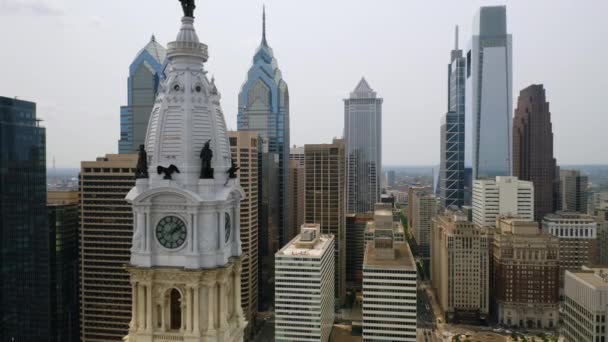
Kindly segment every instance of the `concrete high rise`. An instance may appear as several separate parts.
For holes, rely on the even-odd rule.
[[[345,107],[344,132],[344,137],[346,144],[347,166],[347,205],[346,209],[348,213],[364,213],[373,210],[374,206],[380,199],[380,188],[382,161],[382,107],[383,99],[378,97],[363,77],[348,99],[344,100]]]
[[[439,193],[443,207],[464,205],[465,195],[465,76],[466,60],[463,56],[462,50],[458,49],[458,27],[456,27],[455,38],[455,48],[451,51],[450,62],[448,66],[448,112],[443,116],[440,131],[440,137],[441,141],[440,148]]]
[[[345,167],[345,149],[344,140],[336,140],[331,144],[315,144],[305,145],[305,221],[320,224],[321,234],[332,234],[335,239],[335,287],[334,294],[341,304],[345,296],[346,267],[345,238],[345,184],[346,180]]]
[[[534,212],[535,220],[540,222],[546,214],[554,212],[554,191],[557,175],[555,174],[556,164],[553,154],[553,136],[551,118],[551,114],[549,110],[549,104],[546,100],[544,85],[531,85],[520,92],[513,122],[513,175],[521,180],[530,181],[534,184]]]
[[[411,219],[411,223],[410,228],[417,243],[418,247],[418,251],[421,259],[425,262],[425,266],[428,266],[430,255],[430,234],[432,219],[438,212],[437,199],[433,194],[424,190],[419,190],[417,191],[412,191],[411,196],[408,200],[408,210],[410,211]]]
[[[272,49],[267,42],[266,33],[266,16],[264,10],[263,19],[263,28],[261,42],[253,58],[253,64],[250,68],[239,95],[237,123],[239,131],[258,131],[263,141],[261,174],[263,174],[260,189],[263,193],[260,215],[260,228],[263,239],[278,240],[269,242],[272,246],[271,251],[261,250],[263,256],[272,258],[277,249],[289,241],[288,237],[294,235],[289,230],[288,192],[289,170],[288,164],[290,149],[289,92]]]
[[[492,296],[495,303],[496,321],[504,325],[530,329],[552,329],[557,327],[559,319],[559,240],[555,237],[540,230],[538,222],[512,218],[500,218],[493,239],[493,277]]]
[[[53,341],[80,342],[79,329],[79,321],[78,272],[79,268],[78,259],[79,247],[78,243],[79,217],[79,191],[48,191],[47,196],[47,209],[49,225],[50,241],[51,296],[52,330],[51,335]]]
[[[294,145],[290,150],[290,154],[289,159],[292,160],[298,161],[301,165],[304,165],[304,146],[296,146]]]
[[[80,261],[80,329],[82,342],[111,342],[120,341],[128,331],[131,314],[131,285],[128,274],[123,266],[129,262],[133,224],[133,215],[131,207],[124,198],[135,183],[134,177],[137,158],[137,154],[110,154],[93,161],[82,161],[80,173],[80,232],[79,237]]]
[[[512,125],[512,37],[507,32],[506,6],[495,6],[493,7],[481,7],[473,22],[473,34],[466,50],[465,113],[465,165],[472,168],[472,180],[484,179],[511,175]]]
[[[275,298],[275,342],[309,342],[313,341],[328,342],[334,322],[334,236],[330,234],[322,234],[318,224],[306,224],[301,227],[301,233],[275,254],[276,279]]]
[[[588,206],[587,202],[587,198],[588,176],[584,175],[579,170],[560,170],[560,181],[561,205],[562,203],[561,211],[572,212],[587,213]]]
[[[583,270],[573,271],[567,271],[565,277],[565,283],[564,300],[562,317],[563,323],[560,330],[565,342],[596,341],[608,341],[608,335],[607,321],[608,311],[608,268],[589,268],[585,267]]]
[[[142,49],[137,54],[129,68],[128,87],[128,105],[121,107],[120,118],[120,127],[119,154],[136,153],[140,145],[144,144],[148,123],[160,81],[164,76],[163,72],[166,55],[166,51],[164,47],[156,41],[156,39],[153,35],[150,42]]]
[[[597,223],[597,234],[598,256],[598,264],[608,266],[608,208],[603,209],[599,209],[595,210],[595,219]]]
[[[465,322],[476,323],[487,320],[490,312],[490,299],[489,292],[491,255],[490,254],[491,234],[487,227],[477,226],[470,222],[463,212],[446,209],[445,214],[434,217],[431,233],[431,281],[437,300],[443,311],[447,322]]]
[[[546,215],[543,220],[543,230],[559,239],[560,259],[560,287],[563,288],[564,275],[567,270],[578,270],[583,266],[596,264],[598,260],[597,231],[597,224],[593,217],[585,214],[562,212]]]
[[[473,188],[473,223],[482,226],[495,226],[497,218],[505,215],[532,220],[534,219],[534,188],[532,182],[519,180],[515,177],[496,177],[496,179],[489,180],[475,180]]]
[[[234,167],[226,125],[220,102],[221,97],[213,80],[207,77],[208,46],[199,41],[194,25],[193,8],[184,4],[184,14],[176,39],[168,44],[166,78],[162,80],[152,113],[146,138],[145,151],[140,153],[137,165],[136,184],[125,197],[133,209],[133,229],[130,258],[127,266],[132,290],[132,304],[128,334],[122,341],[129,342],[177,341],[192,342],[242,342],[247,324],[241,305],[241,279],[243,258],[240,227],[241,201],[246,196]],[[250,152],[241,162],[256,160],[255,153]],[[256,182],[252,176],[246,183]]]
[[[11,98],[0,97],[0,284],[0,339],[4,341],[51,341],[51,313],[50,301],[51,277],[49,269],[50,253],[50,239],[46,206],[46,131],[37,116],[35,103]]]
[[[246,197],[241,201],[240,212],[240,237],[243,255],[248,256],[242,260],[241,287],[241,302],[246,321],[254,322],[258,307],[258,281],[259,275],[258,270],[258,237],[258,212],[259,192],[258,187],[259,183],[258,160],[259,136],[255,131],[229,131],[228,135],[230,143],[232,160],[241,168],[236,172]]]
[[[392,229],[375,229],[374,240],[366,245],[363,267],[363,341],[376,341],[388,338],[392,341],[408,341],[415,342],[417,335],[417,271],[412,253],[407,243],[394,241]]]

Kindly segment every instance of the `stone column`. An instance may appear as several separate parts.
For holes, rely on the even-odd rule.
[[[216,298],[214,294],[216,283],[216,279],[215,272],[210,272],[205,274],[203,278],[203,282],[206,292],[206,300],[207,316],[207,320],[205,328],[205,334],[211,336],[215,334],[215,326],[214,322],[215,318],[214,311],[214,302]]]
[[[150,252],[150,247],[152,242],[151,237],[153,234],[146,229],[144,227],[143,232],[144,239],[144,243],[145,249],[144,247],[145,252]],[[145,227],[147,227],[150,223],[150,210],[147,206],[145,209]]]
[[[153,328],[152,321],[153,311],[152,302],[152,284],[150,281],[146,286],[146,294],[147,298],[146,305],[146,329],[148,332],[152,332]]]
[[[193,310],[193,318],[194,322],[193,327],[193,332],[196,336],[200,336],[200,325],[199,327],[200,321],[199,311],[200,309],[200,300],[199,296],[200,292],[200,288],[197,284],[193,289],[194,293],[193,304],[192,306]]]
[[[219,330],[224,331],[228,328],[227,319],[227,297],[226,288],[228,279],[227,278],[226,270],[221,270],[218,275],[219,295]]]
[[[145,288],[143,284],[139,283],[137,285],[137,307],[134,308],[137,310],[137,319],[138,317],[137,324],[138,330],[140,331],[145,329],[145,314],[146,316],[145,307],[146,303],[145,292]]]
[[[132,330],[137,330],[137,312],[138,308],[137,301],[137,291],[138,287],[137,282],[133,281],[131,282],[132,288],[132,303],[131,307],[132,313],[131,320],[129,324],[129,329]]]
[[[188,285],[186,288],[186,302],[185,306],[186,312],[186,319],[185,317],[186,323],[186,332],[191,334],[192,328],[192,286]]]
[[[241,300],[241,283],[240,279],[242,270],[242,266],[239,260],[234,266],[234,275],[232,279],[234,288],[234,311],[237,321],[240,326],[244,325],[244,317],[242,309]]]

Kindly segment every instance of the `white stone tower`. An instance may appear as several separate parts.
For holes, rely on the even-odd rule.
[[[148,127],[145,145],[147,157],[139,159],[148,163],[139,164],[137,184],[126,197],[133,206],[134,231],[129,270],[133,291],[132,317],[126,342],[193,341],[243,341],[243,331],[246,325],[241,306],[240,286],[241,266],[240,217],[240,201],[245,196],[238,179],[230,177],[231,157],[224,116],[220,107],[220,96],[212,80],[207,79],[204,64],[207,60],[207,46],[199,41],[193,25],[193,16],[184,16],[177,40],[168,44],[166,75],[160,86]],[[213,154],[211,161],[211,175],[203,176],[201,153],[207,141]],[[159,167],[172,169],[165,174]],[[140,166],[149,171],[141,174]]]

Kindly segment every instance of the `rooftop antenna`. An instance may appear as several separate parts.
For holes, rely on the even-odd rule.
[[[459,28],[457,24],[455,27],[455,50],[458,50],[459,36]]]

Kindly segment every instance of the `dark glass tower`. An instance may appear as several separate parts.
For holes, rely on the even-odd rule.
[[[46,170],[45,129],[39,125],[36,115],[36,103],[0,97],[0,342],[19,342],[51,341],[51,328],[49,250],[50,246],[46,207]]]
[[[465,81],[466,59],[463,57],[462,50],[458,49],[458,28],[456,28],[455,41],[455,48],[451,52],[451,60],[448,66],[448,111],[443,118],[441,126],[441,130],[439,186],[439,193],[443,207],[454,206],[460,207],[464,205],[465,193],[465,170],[464,166],[465,152]]]
[[[50,244],[51,291],[52,323],[52,333],[53,341],[62,342],[76,342],[80,341],[79,332],[78,269],[79,269],[78,256],[79,203],[78,191],[49,191],[47,206],[49,224]]]
[[[546,100],[543,85],[531,85],[520,92],[513,122],[513,175],[521,180],[532,181],[534,186],[534,216],[536,221],[542,221],[544,215],[554,212],[554,194],[555,182],[557,175],[555,174],[556,164],[553,153],[553,136],[551,118],[551,114],[549,110],[549,104]]]

